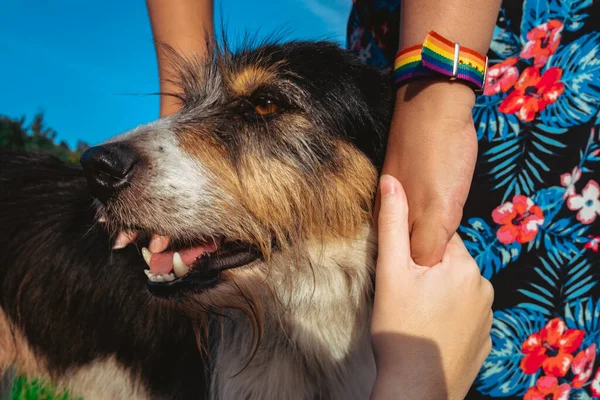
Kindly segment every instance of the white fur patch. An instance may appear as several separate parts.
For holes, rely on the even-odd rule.
[[[375,242],[366,227],[359,238],[309,244],[309,257],[313,267],[297,266],[293,268],[293,286],[284,285],[275,271],[284,269],[273,266],[266,282],[282,303],[265,300],[266,309],[265,333],[254,357],[245,369],[246,359],[242,356],[248,353],[252,345],[250,326],[245,317],[232,312],[233,323],[225,325],[225,331],[215,360],[211,386],[211,399],[332,399],[349,400],[368,399],[375,379],[375,366],[370,345],[371,287],[371,273],[374,268]],[[273,255],[273,263],[290,263],[284,255]]]
[[[140,382],[132,378],[132,374],[126,368],[122,366],[113,358],[103,360],[98,360],[93,362],[88,365],[72,371],[62,380],[58,382],[59,387],[65,387],[69,389],[71,393],[81,396],[85,400],[89,399],[100,400],[137,400],[152,399]]]
[[[120,197],[121,206],[113,209],[126,221],[132,221],[161,230],[161,233],[183,238],[191,232],[210,236],[219,234],[214,230],[219,224],[219,220],[214,211],[214,204],[228,197],[219,186],[213,173],[198,160],[184,153],[176,136],[172,129],[172,116],[136,128],[112,139],[106,143],[117,143],[124,140],[141,155],[144,164],[138,176],[134,176],[129,187]]]

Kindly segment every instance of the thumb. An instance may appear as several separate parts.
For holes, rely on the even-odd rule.
[[[379,186],[380,190],[380,205],[377,228],[378,230],[378,251],[377,274],[391,274],[398,269],[407,265],[410,258],[410,249],[408,219],[408,205],[406,196],[402,186],[398,180],[392,176],[386,174],[381,177]]]
[[[441,261],[451,239],[455,234],[459,227],[462,216],[462,208],[457,205],[450,207],[443,204],[431,204],[421,212],[418,217],[413,220],[410,239],[411,245],[411,256],[415,263],[422,266],[432,266]]]
[[[429,267],[440,262],[442,259],[450,238],[450,237],[439,219],[430,214],[425,217],[419,218],[414,221],[411,234],[411,254],[413,259],[416,264]]]

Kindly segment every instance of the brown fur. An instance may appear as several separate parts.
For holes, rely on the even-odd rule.
[[[0,376],[13,364],[19,366],[19,372],[32,376],[48,377],[48,373],[44,361],[35,355],[21,331],[9,322],[4,313],[0,309]]]
[[[268,68],[264,68],[258,65],[252,65],[244,68],[240,71],[233,72],[226,75],[227,79],[226,80],[228,86],[236,96],[249,96],[254,90],[275,80],[276,76],[274,72],[275,66]]]
[[[321,191],[312,191],[313,182],[307,181],[296,166],[277,158],[265,158],[256,152],[247,152],[234,162],[228,156],[226,149],[209,136],[192,131],[185,131],[178,134],[182,148],[189,156],[197,159],[207,166],[220,186],[233,196],[218,206],[226,209],[225,214],[235,217],[241,210],[253,216],[253,220],[246,220],[243,225],[246,229],[239,233],[239,239],[259,246],[266,257],[270,257],[271,232],[280,239],[283,246],[287,245],[285,238],[291,243],[308,238],[354,237],[362,226],[371,219],[373,192],[377,177],[375,168],[365,156],[353,146],[343,141],[334,144],[336,169],[327,172],[323,179],[327,184]],[[308,123],[298,116],[285,121],[289,137],[298,136]]]
[[[138,242],[153,233],[170,237],[173,251],[219,239],[225,248],[216,253],[217,261],[238,244],[252,256],[257,248],[261,253],[245,265],[220,265],[209,280],[196,270],[167,284],[149,282],[150,289],[172,290],[167,297],[150,301],[169,304],[168,310],[189,317],[197,345],[210,364],[208,399],[360,399],[368,397],[374,378],[374,364],[370,347],[369,326],[372,301],[375,243],[370,229],[380,147],[386,128],[385,77],[367,68],[331,44],[293,43],[286,45],[269,45],[235,54],[217,51],[214,58],[182,64],[179,96],[183,109],[174,115],[140,127],[108,141],[102,150],[119,148],[135,156],[136,163],[128,171],[126,183],[114,192],[96,194],[97,214],[107,221],[103,226],[113,235],[122,230],[139,230]],[[96,360],[72,374],[79,376],[98,364],[112,376],[118,375],[119,365],[109,358]],[[146,396],[133,373],[127,384],[129,397]],[[90,163],[85,170],[91,189],[99,182]],[[320,69],[313,61],[322,59],[327,56]],[[205,267],[202,260],[192,268]]]

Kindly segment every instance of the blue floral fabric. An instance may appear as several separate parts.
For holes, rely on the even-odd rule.
[[[600,1],[586,0],[506,0],[500,12],[489,52],[490,65],[484,93],[478,97],[473,115],[479,141],[479,155],[473,184],[459,232],[482,273],[495,286],[494,319],[492,331],[493,348],[467,398],[472,399],[504,398],[534,400],[600,399],[600,171]],[[368,63],[389,68],[398,49],[399,0],[355,0],[348,25],[348,48]]]

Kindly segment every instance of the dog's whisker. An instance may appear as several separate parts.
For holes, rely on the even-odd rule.
[[[331,43],[296,42],[267,44],[237,51],[216,47],[205,59],[180,57],[172,48],[166,52],[179,76],[177,89],[159,95],[178,98],[182,109],[174,115],[141,126],[87,150],[81,157],[83,172],[41,155],[28,159],[0,154],[3,176],[0,182],[0,241],[6,261],[0,267],[3,294],[0,306],[0,343],[4,343],[3,319],[13,326],[12,362],[37,366],[36,373],[89,398],[184,398],[193,393],[204,393],[212,399],[303,398],[305,393],[318,393],[322,398],[365,399],[369,394],[374,373],[368,338],[375,246],[370,232],[372,207],[391,109],[392,90],[387,76],[364,65]],[[271,379],[284,383],[265,393]],[[71,185],[72,190],[59,189],[58,181]]]

